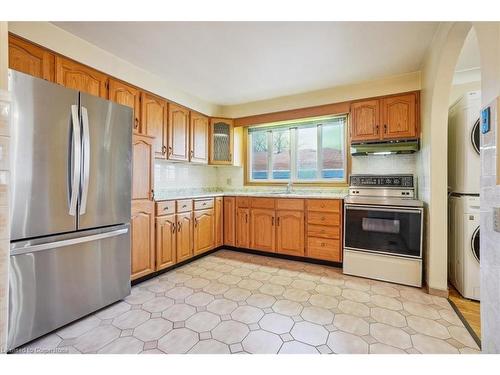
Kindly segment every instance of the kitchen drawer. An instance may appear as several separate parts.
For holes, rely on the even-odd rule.
[[[236,207],[239,208],[246,208],[250,207],[250,198],[248,197],[236,197]]]
[[[316,225],[339,226],[340,224],[340,214],[338,213],[316,212],[308,212],[307,215],[307,223],[310,224]]]
[[[185,199],[183,200],[177,200],[176,203],[176,212],[179,213],[188,212],[192,211],[193,201],[190,199]]]
[[[310,225],[308,225],[307,228],[307,235],[313,237],[327,238],[334,239],[339,239],[340,237],[340,227],[338,226],[311,225]]]
[[[313,258],[326,260],[340,262],[341,260],[341,248],[339,240],[332,239],[328,239],[312,237],[308,237],[307,242],[307,256]]]
[[[207,209],[213,208],[214,204],[214,199],[212,198],[208,198],[210,199],[203,199],[195,200],[194,203],[194,210],[198,210]]]
[[[254,208],[273,209],[275,208],[275,199],[273,198],[251,198],[251,207]]]
[[[175,213],[175,201],[161,201],[156,203],[156,216],[160,216],[164,215],[173,214]]]
[[[304,200],[302,199],[297,199],[285,198],[283,199],[276,199],[276,209],[280,210],[303,210],[304,208]]]
[[[308,199],[307,202],[307,207],[308,211],[333,212],[340,212],[341,206],[341,200],[329,199]]]

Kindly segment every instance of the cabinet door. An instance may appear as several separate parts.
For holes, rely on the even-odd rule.
[[[55,55],[43,48],[9,34],[9,68],[28,74],[32,76],[54,82],[55,78]]]
[[[417,137],[416,105],[416,96],[414,93],[405,95],[389,97],[382,100],[383,135],[384,139],[413,138]]]
[[[154,201],[132,201],[131,212],[131,279],[133,280],[151,273],[155,271],[155,254],[154,231]]]
[[[176,215],[177,221],[176,225],[177,229],[176,240],[177,262],[181,262],[188,259],[192,257],[193,253],[193,243],[192,239],[193,233],[193,227],[192,212],[188,212]]]
[[[235,242],[237,247],[246,248],[250,248],[250,210],[247,208],[237,208],[236,213],[236,238]]]
[[[233,121],[228,119],[210,118],[210,164],[223,164],[231,165],[233,162],[233,144],[234,140],[233,125]]]
[[[208,117],[202,115],[191,111],[190,122],[190,156],[189,160],[192,162],[206,164],[208,163],[208,136],[209,122]]]
[[[171,103],[169,104],[168,119],[168,147],[167,158],[171,160],[188,161],[189,157],[189,110],[183,107]]]
[[[193,250],[193,254],[196,255],[203,253],[214,248],[215,241],[214,237],[215,233],[215,217],[213,208],[208,210],[195,211],[193,215],[194,217],[194,233],[193,237],[194,243]]]
[[[175,264],[176,258],[176,226],[175,224],[176,220],[175,215],[169,215],[165,216],[156,217],[156,270],[160,270],[166,268]]]
[[[223,232],[224,228],[223,224],[224,220],[223,213],[224,209],[223,208],[223,198],[221,197],[216,197],[215,200],[215,246],[218,247],[223,245],[223,239],[224,237]]]
[[[350,135],[351,141],[362,141],[377,140],[381,138],[380,123],[380,107],[379,100],[367,100],[369,101],[356,102],[351,105],[351,114]]]
[[[250,227],[251,231],[250,240],[250,247],[253,249],[274,252],[275,250],[275,211],[271,209],[251,209],[251,222]]]
[[[108,97],[108,91],[107,87],[108,81],[108,76],[91,68],[66,58],[60,56],[56,56],[56,83],[60,84],[66,87],[87,93],[96,96],[107,99]]]
[[[223,237],[224,245],[232,246],[236,246],[236,227],[235,223],[236,217],[236,197],[224,197],[223,200]]]
[[[279,253],[298,256],[304,256],[304,234],[305,230],[304,223],[304,211],[284,211],[277,211],[276,220],[277,242],[276,251]]]
[[[120,104],[128,106],[134,110],[134,121],[133,132],[140,132],[140,99],[141,93],[139,89],[120,81],[110,78],[109,81],[109,100],[113,101]]]
[[[166,158],[167,126],[167,102],[161,98],[148,93],[143,93],[141,99],[141,112],[140,133],[155,137],[153,147],[155,158]]]
[[[153,145],[154,139],[150,137],[133,134],[132,149],[133,158],[132,167],[132,199],[138,199],[153,200],[153,173],[154,169],[153,160]]]

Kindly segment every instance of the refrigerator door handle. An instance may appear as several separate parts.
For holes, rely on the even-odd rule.
[[[18,248],[11,250],[10,254],[11,256],[18,255],[52,249],[83,243],[114,237],[128,233],[128,228],[122,228],[114,231],[96,234],[83,237],[74,238],[70,239],[47,243]]]
[[[80,209],[79,214],[82,215],[86,213],[87,202],[89,185],[90,167],[90,147],[89,124],[88,113],[87,108],[82,106],[81,108],[83,131],[82,137],[83,149],[83,162],[81,196]]]
[[[74,216],[76,215],[80,179],[81,157],[81,142],[80,125],[78,113],[78,105],[71,105],[72,132],[71,141],[71,152],[69,164],[71,172],[70,173],[71,177],[70,184],[70,190],[69,215]],[[71,158],[74,164],[71,167]]]

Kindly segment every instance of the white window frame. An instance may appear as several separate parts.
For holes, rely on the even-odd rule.
[[[290,179],[271,179],[272,175],[273,155],[273,146],[272,127],[277,124],[269,124],[253,127],[251,128],[263,128],[267,133],[267,151],[268,155],[267,164],[268,168],[267,171],[268,179],[252,179],[252,154],[253,150],[252,143],[252,133],[248,132],[247,143],[247,161],[246,165],[247,181],[252,184],[278,184],[280,183],[285,184],[289,182],[300,184],[346,184],[348,177],[348,166],[347,133],[347,115],[337,115],[319,118],[318,121],[340,117],[344,117],[343,134],[341,142],[344,153],[343,164],[344,177],[340,179],[336,178],[321,178],[322,154],[321,150],[323,142],[323,124],[317,124],[317,166],[315,179],[298,179],[297,153],[298,149],[298,143],[297,130],[300,126],[290,126],[289,130],[290,132]],[[311,121],[317,119],[302,119],[297,121],[298,123]],[[268,130],[264,129],[272,128]]]

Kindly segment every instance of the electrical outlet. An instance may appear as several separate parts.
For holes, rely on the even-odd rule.
[[[499,232],[500,232],[500,207],[494,207],[493,210],[493,225],[494,231]]]
[[[232,186],[232,178],[227,178],[226,181],[226,185],[228,186]]]

